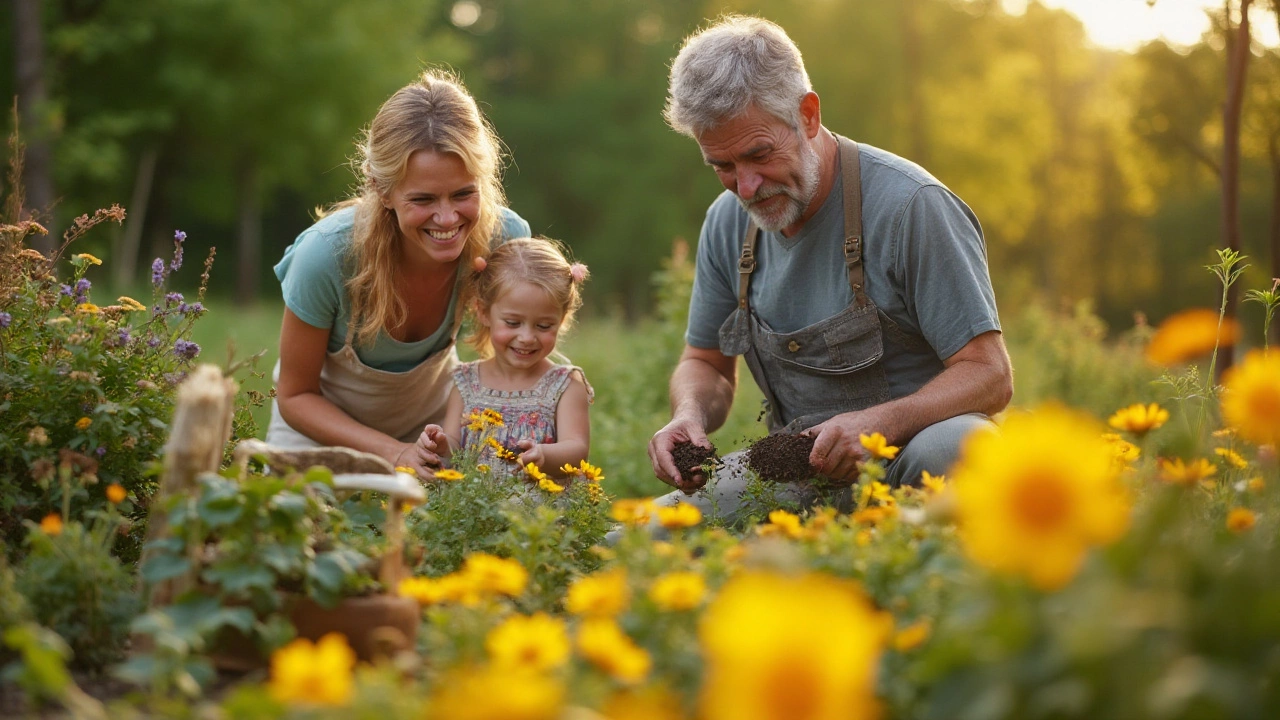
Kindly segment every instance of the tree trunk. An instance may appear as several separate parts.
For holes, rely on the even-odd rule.
[[[239,173],[239,198],[238,202],[236,303],[240,305],[252,304],[257,298],[261,251],[261,220],[262,212],[259,196],[257,167],[253,161],[248,161],[242,167]]]
[[[1227,54],[1227,91],[1223,111],[1223,154],[1221,182],[1221,219],[1222,247],[1239,252],[1241,246],[1239,220],[1240,127],[1246,77],[1250,52],[1250,29],[1248,13],[1252,0],[1240,0],[1240,23],[1233,29],[1228,5],[1226,18]],[[1238,290],[1234,286],[1226,290],[1226,318],[1233,319],[1237,316]],[[1219,353],[1219,373],[1232,365],[1234,357],[1234,346],[1224,346]]]
[[[15,71],[19,125],[26,133],[25,143],[26,147],[22,181],[25,187],[25,203],[17,220],[35,218],[42,222],[50,232],[46,236],[30,235],[30,241],[35,248],[46,255],[51,255],[57,244],[57,229],[53,220],[54,188],[52,178],[52,155],[49,134],[50,129],[45,120],[48,98],[44,75],[44,51],[40,0],[12,0],[14,27]]]
[[[148,205],[150,200],[159,153],[158,145],[152,144],[144,150],[139,160],[133,190],[128,208],[128,218],[124,233],[119,239],[112,255],[113,271],[113,279],[118,290],[123,291],[131,287],[135,280],[141,241],[146,221]]]
[[[1280,279],[1280,131],[1274,132],[1269,139],[1268,150],[1272,176],[1272,190],[1271,217],[1269,231],[1269,242],[1271,275],[1272,279]],[[1271,346],[1280,346],[1280,324],[1273,322],[1269,332]]]
[[[922,46],[919,15],[920,9],[920,0],[901,0],[900,15],[903,50],[904,86],[907,93],[907,125],[911,158],[915,162],[926,167],[930,165],[926,126],[926,113],[922,83],[921,60]]]

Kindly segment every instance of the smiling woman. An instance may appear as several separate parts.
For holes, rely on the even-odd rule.
[[[504,205],[499,176],[501,155],[497,138],[460,82],[447,74],[430,70],[385,101],[358,146],[359,194],[335,206],[291,245],[276,268],[286,306],[280,337],[280,361],[276,369],[277,394],[267,435],[269,444],[286,447],[343,446],[378,454],[394,464],[424,472],[440,463],[438,456],[413,444],[425,425],[443,421],[451,372],[458,362],[454,346],[470,275],[459,271],[487,253],[493,239],[529,235],[528,225]]]

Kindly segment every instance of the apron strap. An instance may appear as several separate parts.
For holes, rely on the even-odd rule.
[[[842,136],[837,135],[843,184],[844,236],[843,249],[849,282],[858,307],[866,307],[870,302],[865,292],[864,267],[862,261],[863,240],[862,233],[862,194],[859,149],[856,143]]]
[[[849,283],[858,307],[865,307],[871,303],[865,292],[864,268],[862,261],[863,240],[862,235],[862,198],[859,148],[856,142],[835,134],[838,145],[843,191],[844,231],[843,250]],[[741,310],[748,308],[748,297],[751,275],[756,268],[755,250],[760,228],[750,219],[739,261],[739,284],[738,305]]]

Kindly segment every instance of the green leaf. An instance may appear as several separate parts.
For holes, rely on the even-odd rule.
[[[309,483],[318,483],[331,486],[333,483],[333,473],[329,468],[322,466],[313,466],[308,468],[304,475],[304,482]]]
[[[275,586],[275,575],[268,567],[256,566],[246,566],[236,563],[227,563],[206,569],[202,574],[202,579],[207,582],[217,584],[227,593],[241,593],[251,588],[259,588],[265,590],[269,590]]]
[[[240,496],[236,495],[212,496],[202,496],[197,505],[197,511],[202,521],[210,528],[217,528],[232,524],[239,520],[243,514],[244,509]]]
[[[191,561],[185,557],[173,554],[159,554],[148,558],[141,570],[142,577],[150,585],[183,575],[192,569]]]

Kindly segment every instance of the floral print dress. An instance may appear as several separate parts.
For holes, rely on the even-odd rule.
[[[515,391],[496,390],[483,386],[480,381],[479,360],[461,364],[453,370],[452,376],[463,402],[461,439],[463,447],[470,448],[472,444],[484,442],[486,437],[492,437],[505,448],[518,453],[518,443],[522,440],[530,440],[537,444],[556,443],[556,407],[575,372],[587,386],[589,400],[593,398],[593,391],[580,367],[569,365],[553,365],[531,389]],[[487,409],[500,412],[504,423],[478,432],[469,427],[468,418]],[[494,448],[486,446],[479,455],[481,462],[493,463],[496,459]]]

